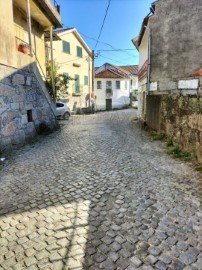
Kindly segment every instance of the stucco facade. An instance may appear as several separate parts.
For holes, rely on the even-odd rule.
[[[30,50],[28,34],[28,25],[26,12],[27,6],[27,1],[12,0],[0,1],[0,35],[3,41],[0,50],[0,152],[7,148],[9,148],[13,145],[24,143],[37,134],[39,128],[42,123],[52,129],[56,123],[55,113],[52,107],[52,102],[44,83],[45,65],[45,54],[44,31],[47,31],[52,26],[60,26],[60,17],[54,9],[50,1],[41,1],[40,4],[48,8],[53,9],[51,16],[53,16],[57,22],[51,21],[36,3],[34,0],[30,1],[31,20],[32,22],[31,29],[32,51]],[[26,45],[28,49],[24,52],[20,51],[21,44]]]
[[[96,110],[106,110],[106,99],[111,99],[112,101],[112,109],[118,109],[123,108],[129,106],[130,102],[129,97],[130,96],[129,91],[130,80],[118,78],[117,79],[107,78],[95,78],[95,85],[96,105]],[[111,83],[112,95],[108,95],[106,92],[107,85],[107,81],[111,81]],[[120,83],[120,88],[118,89],[117,90],[116,83],[118,80]],[[101,88],[98,89],[98,83],[101,82]]]
[[[77,109],[89,106],[87,96],[92,90],[92,54],[89,48],[78,32],[75,28],[67,29],[56,31],[57,35],[62,39],[58,41],[54,41],[53,45],[54,51],[54,59],[56,64],[59,68],[57,73],[62,74],[64,73],[74,80],[69,80],[68,91],[68,96],[59,98],[62,100],[67,101],[70,108],[72,111],[76,107]],[[46,44],[47,60],[50,59],[50,50],[49,43]],[[80,48],[81,55],[78,56],[77,48]],[[67,43],[67,48],[64,48],[64,41],[66,45]]]
[[[148,62],[148,33],[149,32],[145,31],[140,44],[139,45],[138,49],[139,51],[139,62],[138,81],[138,117],[144,121],[144,120],[146,116],[146,100],[147,86],[147,82]]]
[[[101,110],[120,109],[129,106],[130,102],[130,93],[134,90],[138,90],[138,82],[137,73],[138,66],[115,66],[107,63],[96,69],[95,74],[95,85],[96,107],[97,110]]]
[[[156,3],[156,8],[155,15],[151,17],[152,46],[151,47],[151,63],[152,67],[151,72],[151,82],[158,81],[160,91],[172,90],[171,85],[172,83],[174,90],[176,87],[174,83],[179,79],[191,77],[194,71],[202,67],[202,57],[201,59],[202,43],[201,41],[202,37],[201,23],[202,11],[202,2],[197,0],[188,1],[190,0],[161,0]]]

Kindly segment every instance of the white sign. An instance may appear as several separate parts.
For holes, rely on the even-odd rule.
[[[188,90],[193,89],[198,89],[199,83],[198,79],[193,79],[189,80],[179,80],[178,83],[178,89],[190,89]]]
[[[157,91],[158,87],[158,83],[157,82],[153,82],[151,83],[150,84],[150,91]]]

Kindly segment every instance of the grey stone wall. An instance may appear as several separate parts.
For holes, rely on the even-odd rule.
[[[152,36],[151,55],[151,81],[153,82],[158,81],[161,89],[161,82],[163,89],[158,90],[173,90],[176,85],[172,86],[172,82],[180,78],[186,78],[191,76],[195,70],[202,67],[202,59],[201,55],[202,51],[202,0],[159,0],[156,4],[156,10],[155,15],[151,18],[150,23]]]
[[[172,138],[173,142],[178,145],[183,149],[191,153],[198,161],[202,162],[202,97],[185,96],[180,96],[172,94],[170,95],[161,95],[160,118],[160,129],[167,134],[168,137]]]
[[[0,150],[7,148],[13,145],[24,143],[36,135],[39,127],[41,123],[45,123],[50,128],[54,127],[56,123],[55,116],[51,107],[51,102],[48,93],[44,93],[35,75],[30,67],[22,70],[17,70],[13,68],[1,65],[0,66],[1,75],[0,86]],[[8,74],[3,77],[2,74]]]

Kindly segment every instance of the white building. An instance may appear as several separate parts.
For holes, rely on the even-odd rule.
[[[144,122],[146,118],[146,95],[147,91],[148,71],[148,56],[149,58],[148,49],[148,43],[149,41],[148,32],[146,28],[149,24],[149,16],[148,16],[144,18],[139,36],[133,39],[132,41],[134,45],[139,52],[139,62],[138,79],[139,83],[138,88],[138,117]]]
[[[111,64],[106,63],[100,67],[95,69],[95,86],[96,106],[96,110],[108,110],[124,108],[130,105],[130,95],[132,91],[138,89],[138,83],[137,74],[138,66],[134,65],[130,66],[115,66]]]

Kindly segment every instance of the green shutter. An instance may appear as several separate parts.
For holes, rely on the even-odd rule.
[[[79,93],[80,91],[80,80],[79,75],[75,74],[75,93]]]
[[[88,85],[88,76],[84,76],[84,85]]]

